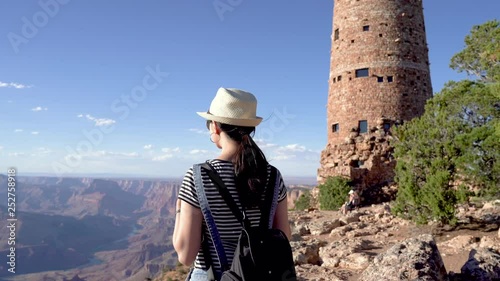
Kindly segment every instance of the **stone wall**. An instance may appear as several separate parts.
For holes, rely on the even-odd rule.
[[[394,176],[394,169],[396,162],[393,157],[393,147],[390,145],[393,138],[390,131],[384,130],[383,123],[392,121],[380,118],[377,122],[377,126],[370,128],[369,132],[365,134],[360,134],[355,130],[351,131],[349,135],[344,139],[343,143],[337,144],[328,144],[325,150],[322,151],[320,160],[321,166],[318,170],[318,183],[322,183],[330,176],[343,176],[352,180],[355,188],[358,190],[363,199],[362,203],[367,204],[388,200],[391,195],[384,192],[379,192],[380,188],[388,186],[393,182]]]

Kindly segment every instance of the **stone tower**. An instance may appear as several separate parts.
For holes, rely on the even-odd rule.
[[[373,187],[386,185],[392,182],[395,163],[392,157],[391,138],[391,127],[423,114],[426,100],[432,97],[432,93],[422,0],[335,0],[334,9],[331,52],[327,117],[328,143],[321,156],[321,166],[318,171],[318,182],[322,183],[328,176],[343,175],[351,178],[361,191]]]

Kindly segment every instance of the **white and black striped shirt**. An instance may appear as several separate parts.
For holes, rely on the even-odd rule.
[[[226,256],[229,264],[231,264],[241,230],[241,225],[221,196],[217,188],[212,182],[209,177],[202,168],[202,179],[210,209],[220,235]],[[209,161],[225,184],[237,206],[241,209],[241,205],[235,183],[235,176],[234,167],[231,162],[217,159],[209,160]],[[193,171],[193,166],[187,172],[185,176],[179,192],[179,199],[180,199],[197,208],[200,208],[199,202],[194,182]],[[203,239],[208,239],[210,247],[209,249],[214,268],[220,269],[219,261],[204,219],[202,231]],[[258,208],[245,211],[253,227],[258,226],[260,221],[261,215],[261,211]],[[284,182],[279,170],[277,170],[277,176],[279,179],[279,188],[278,203],[286,198],[287,194]],[[199,249],[194,266],[205,270],[209,268],[205,261],[202,248]],[[272,166],[268,164],[268,182],[269,180]],[[261,198],[264,200],[264,193]]]

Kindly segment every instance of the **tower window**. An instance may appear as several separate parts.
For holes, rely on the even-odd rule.
[[[332,80],[334,84],[336,82],[336,78],[335,76]]]
[[[390,129],[390,123],[386,122],[384,122],[383,127],[384,131],[387,133]]]
[[[339,29],[337,29],[339,28],[335,29],[334,34],[334,40],[338,40],[339,38]]]
[[[332,127],[332,132],[334,133],[339,132],[339,124],[337,123],[335,124],[333,124]]]
[[[340,82],[342,78],[343,77],[339,75],[337,78],[337,81]]]
[[[381,76],[377,77],[377,82],[382,83],[383,81],[383,77],[384,76],[380,77]]]
[[[388,83],[393,82],[393,76],[387,76],[387,81],[390,82]]]
[[[379,37],[383,37],[383,34],[381,33],[380,32]]]
[[[367,120],[360,120],[358,123],[359,133],[367,133],[368,129],[368,127]]]
[[[362,69],[357,69],[355,72],[355,77],[368,77],[369,73],[368,68],[364,68]]]
[[[363,25],[363,31],[369,31],[370,27],[369,25],[365,25],[364,27]]]

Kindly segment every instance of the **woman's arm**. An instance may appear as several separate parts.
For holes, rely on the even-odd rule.
[[[202,217],[201,210],[192,206],[184,201],[177,199],[177,208],[176,210],[181,212],[176,213],[176,218],[173,239],[173,245],[178,255],[179,262],[187,266],[191,265],[195,259],[201,245]]]
[[[288,219],[288,211],[287,202],[286,198],[279,202],[278,204],[273,223],[273,228],[276,228],[282,230],[290,241],[291,238],[291,232],[290,225]]]

